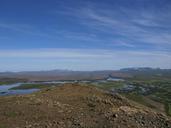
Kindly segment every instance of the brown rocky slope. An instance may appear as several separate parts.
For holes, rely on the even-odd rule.
[[[171,120],[164,115],[150,110],[144,107],[136,105],[130,101],[118,95],[113,95],[93,87],[87,86],[73,85],[69,84],[71,85],[66,85],[42,90],[42,91],[28,95],[18,96],[12,96],[0,97],[0,128],[171,128]]]

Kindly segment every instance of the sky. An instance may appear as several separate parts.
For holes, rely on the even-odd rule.
[[[0,72],[7,71],[22,71],[45,70],[61,69],[76,70],[116,70],[121,68],[134,67],[138,67],[171,68],[171,0],[0,0]]]

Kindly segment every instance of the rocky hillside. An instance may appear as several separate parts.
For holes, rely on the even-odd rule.
[[[33,94],[20,96],[14,96],[0,97],[0,128],[171,128],[171,119],[162,114],[154,112],[144,107],[137,105],[130,101],[118,95],[113,95],[93,87],[76,85],[64,85],[64,86],[45,89],[39,92]]]

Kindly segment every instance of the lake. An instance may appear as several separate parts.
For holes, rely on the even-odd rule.
[[[0,85],[0,96],[12,95],[23,94],[27,94],[35,92],[41,90],[39,89],[21,89],[11,90],[11,88],[12,88],[23,85],[24,86],[23,84],[44,84],[42,85],[51,84],[61,84],[70,83],[74,83],[74,81],[48,81],[44,82],[32,82],[20,83],[10,84]]]
[[[11,88],[19,86],[24,83],[14,83],[16,84],[2,85],[0,87],[0,96],[12,95],[23,94],[27,94],[40,90],[38,89],[34,89],[20,90],[10,90]]]

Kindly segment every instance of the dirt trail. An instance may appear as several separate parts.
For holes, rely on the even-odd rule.
[[[0,128],[171,128],[171,120],[164,115],[138,106],[135,107],[130,101],[118,95],[112,95],[96,88],[87,86],[73,85],[70,84],[59,87],[49,88],[51,89],[45,89],[39,92],[28,95],[18,96],[12,96],[0,97]]]

